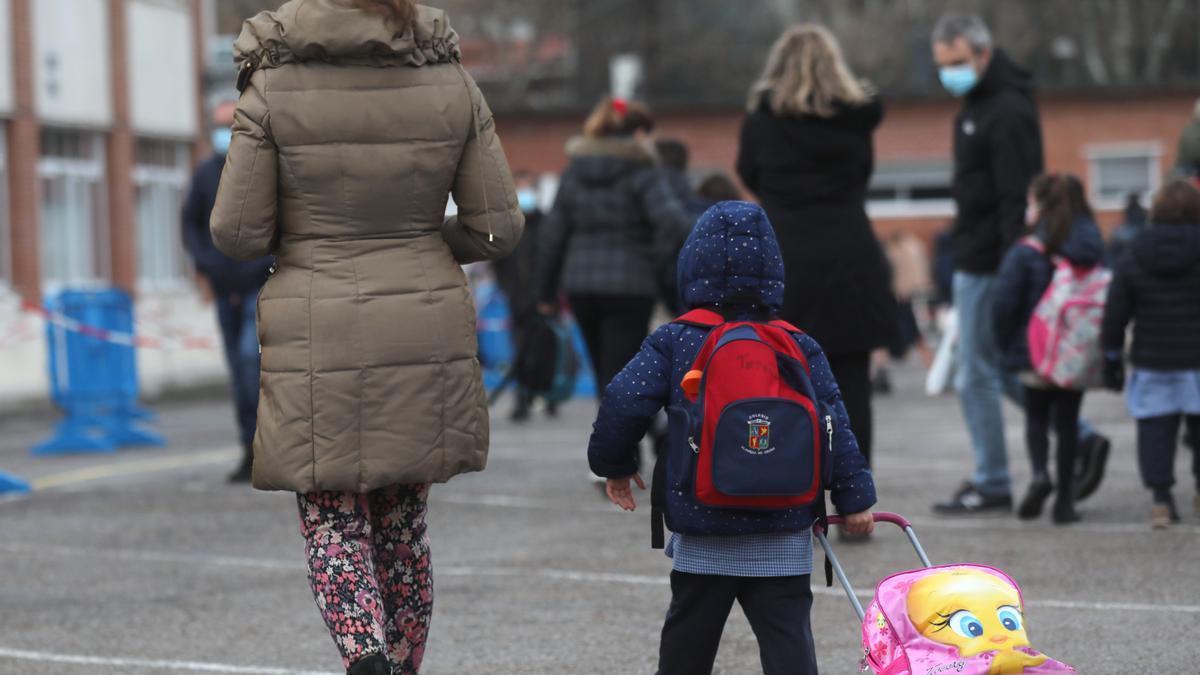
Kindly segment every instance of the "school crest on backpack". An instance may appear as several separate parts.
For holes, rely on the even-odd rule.
[[[1105,302],[1112,277],[1111,271],[1101,266],[1077,267],[1066,258],[1052,257],[1055,268],[1052,280],[1035,308],[1027,329],[1027,338],[1031,362],[1036,373],[1056,386],[1071,389],[1095,388],[1101,385],[1103,360],[1100,344],[1100,335]],[[1021,243],[1044,254],[1044,245],[1035,237],[1027,237]]]

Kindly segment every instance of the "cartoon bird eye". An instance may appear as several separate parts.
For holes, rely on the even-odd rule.
[[[972,613],[967,610],[959,610],[951,615],[948,620],[948,624],[953,631],[964,638],[971,639],[982,636],[984,632],[984,628],[981,621]]]
[[[998,609],[997,616],[1002,625],[1009,631],[1017,631],[1021,630],[1023,626],[1022,617],[1019,609],[1013,606],[1003,606]]]

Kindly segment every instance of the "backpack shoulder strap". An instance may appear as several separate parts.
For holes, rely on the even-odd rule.
[[[718,312],[708,309],[701,308],[694,309],[674,319],[671,323],[677,323],[705,328],[712,328],[725,323],[725,319]]]
[[[1018,244],[1031,249],[1043,255],[1046,255],[1046,248],[1043,242],[1034,235],[1029,235],[1022,238],[1018,241]]]
[[[777,319],[769,322],[769,325],[782,329],[793,334],[804,334],[804,331],[803,331],[789,322]]]

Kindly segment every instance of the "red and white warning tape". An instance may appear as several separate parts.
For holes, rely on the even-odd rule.
[[[40,305],[26,302],[21,304],[25,310],[36,314],[49,323],[70,332],[74,332],[114,344],[146,349],[158,349],[211,350],[216,349],[216,344],[211,338],[205,337],[185,336],[155,337],[110,330],[90,325],[61,313],[48,310]]]

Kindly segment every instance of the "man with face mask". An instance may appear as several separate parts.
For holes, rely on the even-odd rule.
[[[932,34],[932,48],[940,81],[947,91],[962,100],[962,107],[955,121],[953,194],[957,211],[951,235],[955,266],[953,292],[959,323],[956,385],[975,456],[975,474],[948,500],[933,506],[940,513],[969,513],[1013,508],[1004,433],[1001,399],[1002,392],[1019,401],[1021,391],[1016,381],[1002,370],[991,323],[995,275],[1006,250],[1025,232],[1027,193],[1032,178],[1043,170],[1043,151],[1040,125],[1031,76],[992,43],[990,31],[979,16],[954,12],[942,16]],[[1089,432],[1081,437],[1081,454],[1093,457],[1108,440]]]
[[[230,482],[249,482],[251,475],[252,443],[256,428],[260,359],[255,320],[257,294],[267,277],[273,260],[269,257],[247,262],[234,261],[216,249],[211,238],[209,222],[231,138],[231,131],[236,103],[229,101],[218,105],[213,112],[211,140],[214,154],[197,165],[182,213],[183,241],[195,267],[197,283],[206,302],[214,302],[223,339],[224,350],[231,377],[231,385],[243,454],[241,464],[229,477]]]

